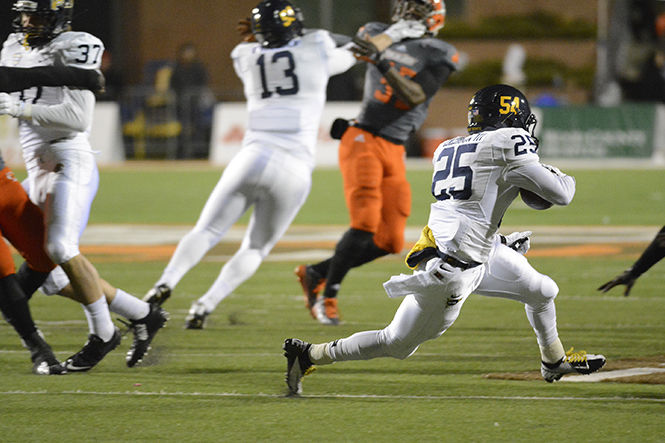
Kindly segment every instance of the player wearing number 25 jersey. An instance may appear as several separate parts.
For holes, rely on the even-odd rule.
[[[411,207],[411,192],[405,169],[405,142],[424,122],[431,99],[457,67],[458,54],[454,47],[434,37],[443,26],[445,18],[445,6],[443,0],[399,0],[397,4],[391,25],[373,22],[367,24],[359,30],[354,42],[370,52],[362,54],[370,57],[366,73],[362,108],[360,114],[342,136],[339,151],[339,163],[343,179],[345,197],[350,216],[350,228],[339,241],[332,257],[320,263],[296,268],[296,274],[303,287],[312,316],[324,324],[338,324],[337,295],[342,281],[349,270],[387,254],[400,252],[404,243],[404,231]],[[323,297],[318,296],[324,281]]]
[[[435,150],[432,192],[437,201],[431,205],[429,221],[419,240],[407,256],[406,263],[415,272],[394,276],[383,285],[389,297],[404,297],[391,323],[382,330],[366,331],[326,343],[310,344],[298,339],[287,339],[284,344],[287,360],[286,381],[291,394],[300,394],[302,377],[310,372],[313,364],[329,364],[336,361],[365,360],[380,357],[406,358],[415,353],[421,343],[441,336],[456,320],[465,301],[471,293],[517,301],[525,306],[526,316],[536,336],[541,356],[541,374],[547,382],[554,382],[566,374],[589,374],[599,370],[605,363],[604,356],[564,350],[557,329],[555,302],[559,288],[551,278],[536,271],[524,256],[528,249],[530,232],[513,233],[506,237],[497,234],[498,225],[511,202],[525,189],[554,204],[567,205],[575,193],[575,180],[557,169],[539,162],[537,141],[530,132],[536,122],[524,95],[515,88],[505,85],[493,85],[478,91],[469,103],[468,127],[469,135],[444,142]]]
[[[172,258],[155,286],[146,296],[146,300],[163,302],[180,280],[250,207],[254,207],[249,226],[240,248],[224,266],[211,288],[192,305],[185,326],[190,329],[201,329],[206,318],[224,298],[243,282],[254,274],[262,261],[286,230],[305,200],[310,190],[314,151],[328,78],[349,69],[356,61],[349,50],[337,47],[330,34],[320,30],[302,32],[301,13],[286,0],[269,0],[260,3],[251,13],[251,28],[256,42],[243,42],[231,54],[236,72],[244,84],[249,119],[242,150],[229,163],[203,209],[196,226],[180,241]]]

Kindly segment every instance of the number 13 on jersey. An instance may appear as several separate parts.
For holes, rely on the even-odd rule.
[[[466,200],[470,198],[472,193],[473,171],[471,167],[464,164],[463,154],[473,153],[476,151],[477,143],[467,143],[465,144],[455,145],[446,147],[439,152],[434,165],[434,170],[432,186],[431,190],[434,197],[438,200],[445,200],[449,199],[462,200]]]

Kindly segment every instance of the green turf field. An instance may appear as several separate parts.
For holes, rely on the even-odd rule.
[[[439,339],[425,343],[413,356],[403,361],[384,359],[323,366],[305,379],[303,398],[285,398],[283,340],[292,336],[320,343],[362,330],[383,328],[390,320],[400,300],[387,299],[380,285],[392,274],[406,271],[399,256],[385,258],[350,272],[339,298],[344,325],[324,328],[309,317],[291,270],[298,262],[268,260],[256,274],[218,307],[204,331],[186,331],[182,326],[188,306],[209,287],[234,244],[223,244],[183,279],[166,308],[172,314],[169,324],[157,336],[145,366],[128,370],[123,362],[130,336],[91,373],[41,378],[30,373],[29,357],[9,325],[0,322],[0,439],[6,441],[471,441],[475,442],[564,440],[653,442],[665,440],[665,385],[657,383],[547,383],[536,378],[539,367],[538,348],[521,306],[515,302],[470,296],[456,324]],[[573,253],[560,257],[537,255],[538,249],[571,246],[566,244],[541,244],[534,238],[531,263],[559,283],[557,303],[559,330],[564,345],[607,355],[609,371],[630,360],[665,363],[665,262],[658,264],[638,281],[630,298],[623,297],[619,288],[603,296],[594,289],[632,263],[647,243],[619,244],[616,255]],[[665,221],[665,175],[662,170],[574,171],[579,191],[571,207],[539,212],[516,205],[505,217],[505,226],[645,226],[655,234]],[[219,177],[219,170],[199,167],[134,167],[102,171],[102,183],[90,222],[97,224],[193,224],[207,196]],[[59,357],[64,359],[81,347],[88,332],[81,308],[70,301],[37,295],[31,303],[35,318]],[[117,286],[142,296],[160,274],[167,261],[99,254],[90,255],[102,275]],[[347,220],[337,171],[316,171],[312,193],[295,224],[343,225]],[[410,172],[415,197],[410,225],[418,227],[427,220],[430,170]],[[486,378],[486,374],[527,373],[521,381]]]

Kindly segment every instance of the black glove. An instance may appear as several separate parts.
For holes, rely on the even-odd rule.
[[[633,286],[637,279],[637,277],[632,274],[630,268],[618,276],[599,287],[598,290],[604,293],[608,291],[614,287],[620,285],[625,285],[624,296],[628,296]]]

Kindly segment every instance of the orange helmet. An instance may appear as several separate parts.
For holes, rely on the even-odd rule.
[[[422,21],[428,29],[427,33],[432,36],[436,35],[445,24],[446,10],[444,0],[398,0],[396,4],[392,20],[396,22],[402,19],[407,20],[415,20]]]

